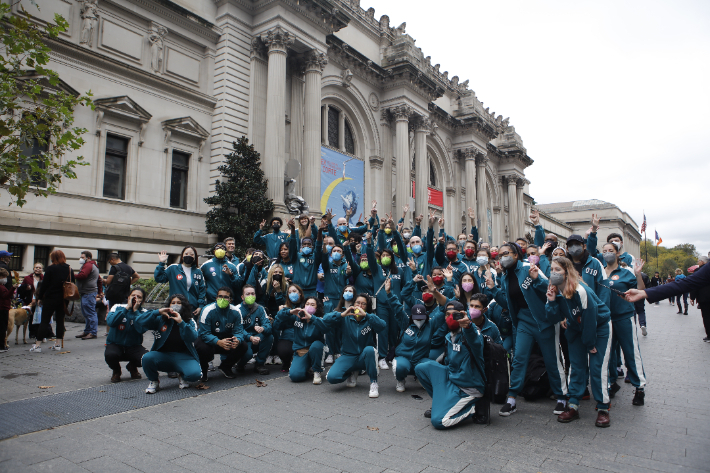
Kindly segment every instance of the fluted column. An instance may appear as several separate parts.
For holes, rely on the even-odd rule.
[[[322,144],[327,146],[329,145],[328,136],[328,114],[329,108],[328,104],[324,104],[321,110],[322,115],[321,116],[321,130]]]
[[[268,49],[268,64],[266,126],[265,133],[268,138],[265,144],[263,164],[269,181],[268,192],[268,197],[272,199],[276,208],[275,213],[285,212],[284,197],[285,138],[285,99],[287,50],[289,45],[294,44],[294,35],[280,27],[275,27],[260,37]]]
[[[457,235],[461,232],[460,222],[457,222],[456,215],[456,207],[455,203],[456,195],[456,187],[446,187],[445,192],[444,214],[446,219],[446,228],[448,233],[452,235]]]
[[[465,210],[467,226],[468,224],[468,208],[477,209],[476,202],[477,193],[476,184],[476,164],[475,160],[476,154],[474,148],[469,148],[463,151],[465,171],[466,203],[466,208]],[[480,216],[476,212],[477,217]]]
[[[525,231],[525,223],[526,219],[524,214],[525,212],[523,197],[524,182],[521,178],[516,181],[516,190],[518,217],[519,230],[519,234],[516,238],[520,237],[524,237]]]
[[[488,201],[486,177],[486,163],[489,159],[480,152],[476,158],[477,173],[478,177],[477,200],[477,208],[476,212],[479,224],[479,234],[483,241],[488,241],[488,221],[487,208]]]
[[[338,125],[339,131],[339,142],[337,143],[337,148],[341,150],[341,151],[345,151],[345,114],[341,112],[339,115],[339,121]],[[333,146],[336,146],[334,143]]]
[[[294,159],[303,165],[304,116],[304,88],[303,65],[300,60],[294,59],[289,65],[291,84],[290,128],[289,159]],[[295,191],[299,195],[303,195],[303,180],[304,175],[302,174],[297,179]]]
[[[309,206],[311,215],[319,215],[320,205],[320,163],[321,127],[322,123],[327,123],[327,115],[326,120],[322,120],[321,111],[321,86],[322,72],[327,62],[327,58],[323,52],[312,50],[305,55],[305,79],[304,110],[304,153],[302,165],[302,188],[303,196]],[[324,106],[326,113],[328,108]],[[327,138],[327,133],[323,135]]]
[[[519,234],[518,219],[517,192],[517,176],[513,175],[507,176],[508,190],[508,196],[509,208],[508,212],[509,220],[509,241],[514,241],[521,236]]]
[[[392,200],[393,188],[397,187],[393,185],[393,172],[392,159],[393,155],[392,148],[392,132],[391,128],[392,116],[388,109],[383,109],[381,112],[380,127],[381,125],[382,147],[381,153],[382,161],[382,187],[376,190],[374,194],[377,201],[379,210],[382,214],[392,212]]]
[[[266,49],[260,38],[256,37],[252,39],[250,54],[251,59],[250,66],[249,110],[248,125],[248,138],[258,152],[264,157],[266,118],[267,90],[267,66]]]
[[[404,105],[400,105],[391,110],[395,117],[396,123],[395,134],[397,167],[396,206],[396,212],[400,212],[404,206],[410,204],[411,190],[409,140],[409,117],[412,112],[411,107]]]
[[[426,139],[431,130],[430,121],[426,118],[420,116],[415,125],[415,137],[414,139],[416,164],[415,169],[415,208],[409,210],[413,210],[415,215],[422,214],[426,215],[428,211],[428,175],[429,169],[427,148],[426,145]]]

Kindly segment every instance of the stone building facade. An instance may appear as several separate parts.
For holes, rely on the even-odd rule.
[[[364,201],[377,200],[379,211],[401,215],[403,205],[411,203],[411,215],[435,211],[446,218],[446,230],[453,235],[469,224],[465,208],[475,208],[481,237],[494,243],[524,235],[531,202],[525,171],[533,162],[509,119],[490,111],[465,80],[444,70],[415,44],[404,23],[394,28],[386,14],[376,18],[374,9],[363,10],[355,0],[39,0],[38,21],[50,21],[57,12],[70,22],[70,31],[49,42],[53,54],[51,64],[69,88],[93,93],[97,110],[79,109],[75,124],[89,129],[80,153],[90,165],[77,169],[78,179],[62,182],[57,194],[47,198],[31,198],[23,208],[0,206],[0,239],[22,255],[14,262],[25,272],[51,248],[61,248],[73,259],[83,249],[95,250],[103,258],[110,250],[120,250],[140,274],[150,274],[162,249],[176,256],[187,242],[205,250],[215,238],[205,233],[204,217],[208,209],[202,199],[213,190],[219,166],[237,138],[246,135],[260,153],[277,215],[286,216],[284,173],[288,160],[297,160],[302,167],[295,189],[319,215],[321,154],[324,147],[364,162]],[[412,193],[418,182],[429,191]]]

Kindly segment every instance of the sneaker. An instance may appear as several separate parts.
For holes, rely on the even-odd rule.
[[[688,315],[687,309],[685,310],[683,315]]]
[[[341,357],[341,354],[335,354],[334,356],[334,360],[336,360]]]
[[[30,352],[41,353],[41,346],[35,345],[33,345],[29,350]]]
[[[88,334],[80,339],[85,340],[96,339],[97,337],[97,335],[95,334]]]
[[[116,383],[121,381],[121,375],[122,373],[120,369],[118,370],[114,370],[112,375],[111,380],[112,383]]]
[[[630,378],[629,380],[628,372],[624,379],[624,382],[627,383],[631,383]]]
[[[279,356],[274,356],[273,359],[273,364],[280,364],[282,365],[283,363]]]
[[[217,369],[214,366],[213,362],[211,360],[208,365],[208,371],[214,371]]]
[[[581,399],[584,400],[590,400],[591,396],[590,397],[590,392],[588,387],[586,387],[582,397]]]
[[[245,372],[245,368],[244,366],[236,365],[235,370],[236,373],[243,373]]]
[[[710,343],[710,337],[706,337],[702,340],[705,342],[706,342]]]
[[[200,382],[204,383],[208,381],[209,379],[207,373],[205,373],[201,375]]]
[[[379,368],[382,370],[388,370],[389,368],[389,366],[384,358],[383,358],[379,360]]]
[[[168,378],[173,378],[173,379],[178,377],[178,373],[176,372],[168,372]]]
[[[400,381],[398,380],[396,384],[396,391],[399,392],[404,392],[405,390],[405,380]]]
[[[81,332],[80,334],[75,336],[75,338],[82,338],[90,334],[86,332]]]
[[[246,363],[249,364],[254,364],[256,361],[255,357],[253,357]]]
[[[379,397],[378,383],[376,382],[372,382],[370,388],[369,397],[371,398],[375,398]]]
[[[501,416],[510,416],[511,414],[516,412],[517,408],[518,407],[510,404],[511,403],[506,402],[506,403],[501,409],[499,412],[500,417]]]
[[[0,353],[4,353],[9,351],[9,348],[7,347],[3,348],[0,348]]]
[[[558,400],[555,408],[553,412],[554,415],[561,415],[566,412],[566,403],[563,402]]]
[[[56,351],[60,351],[64,349],[59,345],[54,344],[50,349]]]
[[[356,386],[357,382],[358,373],[357,371],[353,371],[350,375],[345,384],[348,387],[352,388]]]
[[[255,363],[254,369],[257,374],[263,375],[267,375],[271,372],[263,365],[256,365]]]
[[[273,356],[268,356],[265,362],[266,365],[270,365],[274,364],[273,361]]]
[[[236,375],[232,372],[231,368],[223,367],[220,365],[218,368],[221,373],[228,379],[232,379],[236,378]]]
[[[620,390],[620,386],[615,382],[613,383],[612,383],[609,389],[609,396],[610,398],[614,398],[617,391],[618,392]]]
[[[160,388],[159,387],[159,381],[150,381],[149,385],[146,389],[146,393],[149,394],[153,394],[157,392]]]
[[[427,409],[426,411],[425,409],[424,416],[426,418],[431,418],[431,409]]]
[[[326,359],[325,360],[325,364],[332,364],[334,363],[334,359],[333,355],[328,355]]]
[[[643,390],[636,389],[634,397],[632,403],[635,406],[642,406],[644,405],[644,401],[645,393]]]
[[[184,380],[181,374],[178,375],[179,385],[179,389],[185,389],[190,387],[190,383]]]
[[[313,380],[313,384],[315,385],[319,385],[322,383],[321,374],[318,372],[314,372]]]
[[[617,370],[617,376],[620,377],[624,377],[624,372],[622,368],[618,367]]]
[[[682,311],[678,311],[677,314],[678,315],[682,315],[683,314]]]
[[[579,419],[580,417],[578,411],[575,409],[571,408],[567,410],[558,415],[558,422],[564,423],[568,423]]]
[[[646,326],[642,326],[641,328],[642,334],[643,336],[647,336],[647,330]]]

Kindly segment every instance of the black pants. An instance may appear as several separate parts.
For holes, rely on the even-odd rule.
[[[194,345],[199,357],[200,366],[203,374],[207,373],[209,362],[213,360],[215,354],[226,355],[226,359],[221,362],[220,367],[225,369],[227,371],[231,370],[232,366],[240,359],[244,356],[248,348],[247,344],[242,342],[236,349],[226,350],[218,346],[205,344],[205,342],[198,338]]]
[[[7,332],[9,316],[9,310],[0,310],[0,335],[4,339]],[[1,347],[0,348],[3,349],[10,343],[8,341],[8,344]]]
[[[148,351],[141,345],[127,346],[112,344],[107,344],[105,348],[105,361],[110,368],[115,371],[120,371],[121,368],[119,362],[124,361],[128,361],[127,369],[142,367],[141,357]]]
[[[704,304],[700,306],[700,309],[706,334],[707,337],[710,338],[710,307],[706,308],[704,308],[706,304],[705,303],[702,303]],[[709,303],[706,305],[710,305],[710,303]]]
[[[289,369],[293,359],[293,342],[290,340],[285,340],[279,339],[277,343],[277,354],[282,361],[282,370],[287,370]]]
[[[65,303],[63,299],[57,299],[55,300],[44,300],[43,302],[40,326],[38,332],[37,339],[41,340],[45,338],[51,338],[51,330],[50,321],[53,315],[56,325],[56,339],[64,339],[65,328],[64,324],[65,320]]]

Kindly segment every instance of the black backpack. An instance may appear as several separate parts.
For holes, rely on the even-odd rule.
[[[485,384],[485,391],[482,399],[477,402],[477,411],[479,407],[487,411],[486,418],[490,425],[490,403],[494,402],[498,404],[502,404],[506,401],[509,387],[509,367],[507,353],[503,346],[493,341],[490,337],[482,334],[483,340],[483,347],[484,367],[479,366],[465,338],[463,338],[463,343],[469,351],[473,367],[478,370],[483,372]]]
[[[526,401],[532,401],[547,396],[550,389],[549,378],[542,355],[532,352],[530,356],[523,389],[520,393]]]
[[[122,266],[124,264],[120,263],[116,267],[117,271],[112,280],[105,293],[106,298],[111,301],[119,300],[121,301],[126,298],[130,291],[131,275],[126,272]]]

